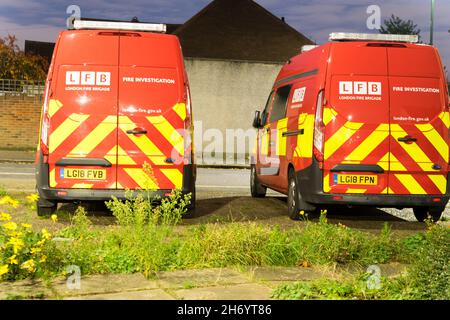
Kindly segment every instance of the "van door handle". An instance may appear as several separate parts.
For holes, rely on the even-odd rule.
[[[139,135],[140,134],[147,134],[147,130],[143,129],[139,129],[138,128],[131,130],[127,130],[126,133],[129,134]]]
[[[398,138],[399,143],[400,142],[403,142],[409,144],[414,143],[412,142],[417,142],[417,138],[416,138],[409,136],[404,136],[406,137]]]

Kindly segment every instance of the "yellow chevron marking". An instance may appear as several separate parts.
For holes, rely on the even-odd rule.
[[[167,156],[148,156],[148,157],[153,163],[154,164],[159,166],[163,165],[167,166],[172,165],[174,164],[170,164],[166,163]]]
[[[153,124],[153,125],[177,151],[182,157],[184,154],[184,139],[182,135],[175,129],[169,121],[162,116],[150,116],[146,118]]]
[[[389,152],[388,152],[381,158],[377,164],[381,167],[384,169],[382,170],[388,171],[389,169]]]
[[[103,157],[107,160],[113,165],[117,164],[117,145],[107,152],[107,154]]]
[[[442,112],[439,116],[439,118],[443,121],[444,125],[448,128],[450,127],[450,121],[449,112]]]
[[[390,187],[388,187],[384,189],[383,190],[381,193],[382,194],[395,194]]]
[[[57,100],[53,99],[51,99],[49,100],[48,109],[48,113],[50,118],[63,106],[61,102]]]
[[[303,124],[299,125],[298,129],[304,129],[304,134],[302,135],[298,135],[297,138],[297,144],[298,152],[299,156],[303,157],[308,158],[312,156],[312,148],[314,129],[314,115],[307,115]]]
[[[143,154],[155,156],[164,157],[164,155],[152,141],[145,135],[138,137],[134,135],[127,135],[128,138],[140,149]],[[136,126],[127,116],[119,116],[119,124],[120,128],[125,134],[127,130],[133,130]]]
[[[323,190],[326,194],[327,193],[331,190],[329,183],[329,174],[325,176],[323,182]]]
[[[444,194],[446,191],[447,184],[447,180],[445,176],[443,175],[428,175],[428,176],[433,182],[442,194]]]
[[[349,193],[360,194],[364,193],[368,190],[364,189],[354,189],[350,188],[348,189],[347,189],[346,193]]]
[[[52,132],[49,138],[49,152],[51,153],[77,129],[90,115],[75,114],[71,114],[61,125]]]
[[[148,176],[143,170],[142,168],[124,168],[124,170],[137,184],[141,189],[155,190],[159,189],[159,187],[157,183],[157,181],[153,181],[153,179]]]
[[[391,153],[390,154],[390,171],[407,171],[407,170],[399,160]]]
[[[324,153],[324,158],[327,159],[333,155],[335,151],[339,149],[344,143],[352,137],[363,124],[361,123],[351,123],[347,123],[341,127],[338,131],[325,142]],[[345,125],[349,124],[349,126]]]
[[[55,169],[52,169],[49,174],[49,186],[53,188],[56,187],[57,183],[56,182],[55,173]]]
[[[411,194],[427,194],[426,192],[421,186],[414,178],[412,175],[408,174],[395,174],[395,176],[409,192]]]
[[[306,119],[307,119],[308,115],[307,113],[303,113],[299,115],[298,120],[298,125],[299,125],[303,124]]]
[[[93,189],[91,188],[95,185],[91,184],[82,183],[78,183],[76,184],[75,184],[70,188],[75,189]]]
[[[261,134],[261,154],[266,156],[268,155],[269,139],[270,139],[269,135],[267,131],[268,126],[267,124],[264,128],[262,133]]]
[[[366,158],[376,147],[382,143],[389,134],[389,125],[385,124],[381,124],[357,147],[344,159],[349,160],[362,160]]]
[[[75,148],[71,150],[70,155],[75,155],[84,156],[88,154],[97,147],[97,145],[101,143],[110,133],[116,129],[117,123],[117,116],[107,116],[104,120],[91,131],[89,133]]]
[[[126,151],[119,146],[118,146],[117,150],[118,162],[119,165],[136,165],[136,162],[128,155]]]
[[[337,114],[330,108],[324,108],[323,115],[323,122],[325,126],[330,122],[335,119]]]
[[[118,181],[117,184],[117,189],[124,189],[124,188]]]
[[[409,144],[403,143],[399,143],[400,145],[411,158],[425,171],[430,171],[431,169],[430,162],[432,161],[428,157],[416,143]],[[396,140],[407,135],[405,131],[397,124],[391,124],[391,134],[394,138]]]
[[[173,108],[173,109],[183,121],[186,119],[186,105],[183,103],[177,103]]]
[[[183,174],[177,169],[161,169],[161,172],[174,184],[176,189],[180,189],[182,188],[183,180]]]
[[[420,125],[416,125],[417,128],[422,131],[422,132],[428,140],[435,148],[446,162],[448,162],[448,160],[449,148],[447,143],[435,129],[432,125],[428,124]]]
[[[286,137],[283,137],[282,134],[287,131],[287,122],[288,120],[289,119],[285,118],[280,120],[277,123],[277,128],[276,155],[281,156],[286,156],[286,147],[287,141]]]

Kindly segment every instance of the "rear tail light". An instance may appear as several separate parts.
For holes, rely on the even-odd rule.
[[[314,156],[319,163],[320,168],[322,163],[324,159],[323,152],[324,150],[325,126],[323,122],[323,110],[324,92],[325,91],[321,90],[318,95],[317,99],[316,110],[314,125],[314,135],[313,150]]]
[[[186,94],[186,116],[184,126],[184,158],[185,164],[193,164],[194,157],[193,142],[193,130],[192,123],[191,106],[191,100],[189,87],[187,84],[185,88]]]
[[[39,146],[44,158],[44,163],[48,163],[49,147],[49,138],[48,134],[50,121],[48,111],[49,96],[50,86],[50,82],[47,82],[46,86],[46,90],[44,96],[44,101],[42,113],[40,132],[40,137]]]

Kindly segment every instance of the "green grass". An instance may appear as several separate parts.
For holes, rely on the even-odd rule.
[[[225,223],[217,221],[195,226],[178,226],[189,202],[189,197],[176,193],[170,198],[165,200],[159,205],[141,197],[125,201],[113,200],[107,204],[116,219],[117,225],[102,227],[93,227],[84,208],[78,208],[74,215],[69,215],[70,225],[52,235],[72,239],[71,241],[49,242],[44,249],[47,260],[36,276],[46,279],[65,274],[67,265],[78,265],[84,274],[129,273],[140,272],[149,277],[160,271],[222,267],[277,266],[298,266],[302,265],[356,267],[356,270],[365,270],[367,266],[392,262],[399,262],[410,265],[407,275],[392,279],[382,279],[382,288],[377,290],[367,290],[367,274],[358,274],[340,281],[327,279],[305,283],[297,283],[281,286],[274,291],[274,297],[284,299],[450,299],[449,288],[450,228],[438,225],[428,225],[428,230],[405,238],[393,238],[388,224],[377,234],[366,233],[343,226],[328,223],[324,214],[318,222],[306,221],[286,230],[254,222],[237,222]]]

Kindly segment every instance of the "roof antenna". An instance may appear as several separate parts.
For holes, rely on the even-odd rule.
[[[138,18],[135,16],[131,19],[131,22],[139,22]]]
[[[285,22],[285,17],[281,17],[281,21],[284,22]]]

